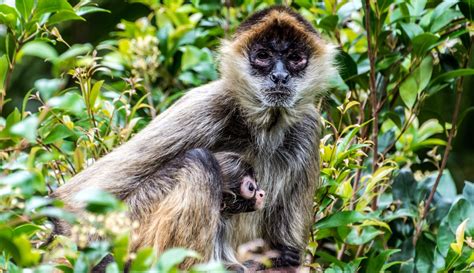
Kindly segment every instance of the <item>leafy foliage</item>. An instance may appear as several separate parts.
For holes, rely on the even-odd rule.
[[[50,76],[36,81],[15,110],[0,117],[0,169],[0,270],[19,273],[31,267],[36,272],[50,272],[54,266],[64,272],[87,272],[108,253],[113,253],[116,261],[109,266],[108,272],[121,272],[127,259],[132,259],[131,269],[174,273],[185,258],[198,258],[200,254],[184,249],[173,249],[159,257],[147,248],[128,254],[128,235],[134,224],[126,221],[124,204],[105,192],[83,192],[80,196],[88,205],[89,215],[86,222],[78,223],[75,216],[63,210],[61,202],[47,198],[49,193],[115,147],[123,143],[182,95],[188,89],[218,78],[214,53],[220,38],[227,37],[250,12],[275,3],[271,1],[226,1],[225,6],[218,1],[177,1],[133,0],[149,8],[149,15],[134,21],[122,20],[116,30],[98,44],[68,44],[61,35],[62,26],[72,20],[83,20],[86,13],[109,12],[86,0],[71,5],[67,0],[16,0],[14,5],[0,4],[0,22],[6,30],[2,35],[0,65],[0,113],[9,100],[12,72],[24,61],[45,62],[50,64]],[[474,270],[474,184],[466,181],[459,193],[445,162],[456,129],[470,108],[454,107],[452,122],[447,122],[438,116],[419,117],[431,98],[460,97],[463,91],[463,79],[474,74],[471,68],[473,1],[366,1],[295,0],[292,5],[328,39],[339,45],[339,75],[334,76],[324,112],[324,135],[321,142],[321,186],[314,196],[314,222],[309,240],[307,266],[317,271],[336,272],[446,272],[456,270]],[[47,217],[60,218],[75,225],[71,238],[60,236],[46,244],[52,229]],[[220,264],[202,264],[191,271],[225,271]],[[87,237],[98,235],[105,239],[88,244]]]

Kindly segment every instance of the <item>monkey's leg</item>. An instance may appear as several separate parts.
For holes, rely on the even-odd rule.
[[[214,247],[219,244],[217,236],[219,227],[220,215],[220,208],[222,196],[222,179],[219,165],[214,156],[210,151],[203,149],[194,149],[186,152],[180,166],[173,177],[176,184],[169,194],[152,207],[152,212],[141,220],[134,239],[132,247],[133,251],[142,246],[152,246],[160,255],[164,250],[174,247],[182,247],[195,250],[207,261],[211,259]],[[192,260],[186,260],[182,268],[187,268],[198,261]]]

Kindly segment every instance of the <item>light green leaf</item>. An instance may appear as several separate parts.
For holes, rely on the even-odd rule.
[[[6,55],[4,55],[0,57],[0,93],[5,93],[5,92],[4,88],[6,76],[9,68],[9,64],[8,59]]]
[[[202,53],[200,49],[194,46],[185,46],[181,49],[183,53],[181,60],[181,67],[183,71],[188,69],[191,68],[196,65],[200,62],[200,58]]]
[[[111,13],[110,11],[105,9],[94,6],[83,6],[79,8],[76,13],[77,15],[81,16],[92,13],[102,12],[107,13]]]
[[[36,81],[35,81],[34,85],[36,89],[40,92],[42,99],[47,100],[56,92],[60,90],[65,84],[66,82],[62,79],[40,79]]]
[[[82,17],[78,15],[73,11],[66,10],[64,11],[60,11],[56,13],[48,19],[48,23],[52,25],[53,24],[57,24],[64,21],[79,20],[84,21],[86,20]]]
[[[13,126],[10,130],[11,134],[12,134],[23,137],[31,143],[32,143],[36,142],[37,130],[39,119],[35,116],[30,116],[18,123]]]
[[[433,67],[433,60],[431,56],[427,56],[429,57],[424,58],[419,67],[415,70],[413,74],[417,83],[418,90],[417,88],[417,90],[418,94],[424,90],[430,81],[432,73]]]
[[[104,82],[104,80],[100,80],[102,81],[97,81],[93,86],[90,94],[89,95],[89,106],[94,108],[95,102],[100,92],[100,90]]]
[[[7,5],[8,4],[0,4],[0,24],[4,24],[9,26],[10,28],[14,28],[15,26],[16,21],[18,17],[18,13],[16,9]]]
[[[46,13],[49,13],[61,11],[69,11],[74,12],[74,11],[72,7],[68,2],[67,0],[39,0],[37,8],[35,12],[38,16],[40,16]]]
[[[466,227],[467,223],[469,220],[470,219],[466,219],[457,227],[456,232],[456,242],[451,244],[450,246],[454,251],[456,253],[459,255],[461,255],[463,246],[464,244],[464,234]]]
[[[24,20],[28,22],[28,18],[32,15],[32,11],[34,7],[34,0],[16,0],[15,3],[16,8],[19,12]]]
[[[31,41],[24,45],[20,51],[17,56],[17,59],[20,60],[23,56],[24,55],[35,56],[48,61],[54,62],[58,56],[57,52],[56,51],[52,46],[45,42],[41,41]]]
[[[187,258],[194,258],[199,259],[200,255],[196,252],[195,251],[182,248],[173,248],[166,251],[160,256],[157,264],[156,267],[159,272],[171,272],[172,269],[177,267],[180,264]]]
[[[407,107],[411,108],[414,106],[417,96],[417,92],[418,88],[417,83],[413,75],[410,75],[400,86],[400,96],[403,101]]]
[[[54,97],[50,99],[47,103],[51,108],[59,109],[79,115],[84,112],[85,106],[84,102],[82,98],[79,94],[73,92],[69,92],[64,95],[59,97]]]

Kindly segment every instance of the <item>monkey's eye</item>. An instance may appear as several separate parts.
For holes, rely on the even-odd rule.
[[[260,51],[255,55],[255,59],[254,61],[256,65],[261,66],[267,66],[269,65],[271,60],[271,56],[268,52],[264,51]]]
[[[256,56],[257,59],[264,60],[268,60],[270,58],[270,54],[264,51],[259,51]]]
[[[302,56],[296,53],[293,53],[289,55],[288,58],[291,61],[297,63],[301,61],[302,60]]]
[[[249,183],[248,190],[252,192],[255,190],[255,187],[253,183]]]

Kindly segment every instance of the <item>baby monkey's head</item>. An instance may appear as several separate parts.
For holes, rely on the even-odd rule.
[[[235,214],[255,211],[263,208],[265,199],[265,192],[259,188],[251,165],[244,161],[239,154],[231,152],[220,152],[215,154],[220,165],[223,178],[223,192],[222,213],[227,214]]]

